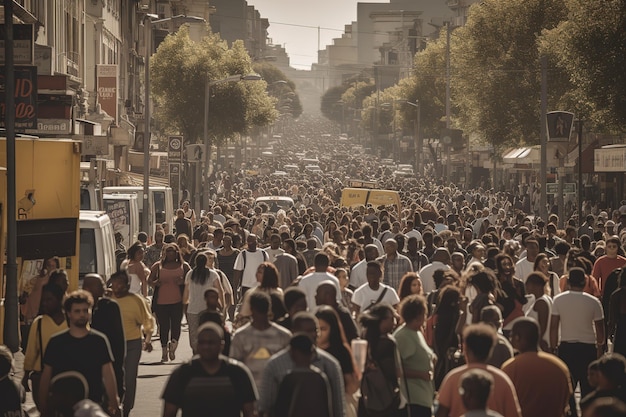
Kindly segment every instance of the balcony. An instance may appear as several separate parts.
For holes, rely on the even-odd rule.
[[[57,55],[57,72],[63,74],[69,75],[71,79],[77,81],[81,81],[82,77],[81,76],[79,63],[81,59],[80,54],[75,52],[65,52]]]

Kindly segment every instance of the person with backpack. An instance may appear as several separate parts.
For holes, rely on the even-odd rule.
[[[167,382],[162,397],[164,402],[163,417],[175,417],[181,408],[183,416],[224,417],[251,417],[256,416],[256,402],[258,395],[252,376],[248,368],[240,362],[226,357],[221,354],[224,344],[224,332],[222,327],[215,323],[208,322],[199,326],[197,345],[198,355],[174,370]]]
[[[240,295],[238,301],[239,303],[248,290],[260,285],[256,278],[256,273],[258,268],[261,263],[269,260],[269,256],[266,251],[257,247],[258,239],[256,235],[251,234],[246,238],[247,245],[247,249],[241,251],[235,260],[234,266],[233,281]]]
[[[401,399],[398,370],[400,366],[397,356],[397,345],[391,334],[395,326],[395,309],[385,302],[376,304],[361,314],[359,320],[364,330],[364,339],[368,342],[366,363],[361,382],[361,397],[359,401],[358,417],[394,417],[399,416],[399,409],[407,403]]]

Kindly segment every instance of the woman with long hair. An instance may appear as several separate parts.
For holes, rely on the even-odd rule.
[[[214,288],[218,291],[220,307],[224,310],[224,293],[218,273],[214,270],[207,268],[207,262],[208,258],[206,253],[199,253],[195,259],[195,267],[188,272],[185,277],[185,289],[183,295],[183,307],[189,328],[189,339],[190,345],[194,353],[196,352],[197,338],[197,330],[199,326],[199,321],[200,313],[206,309],[205,294],[206,290],[210,288]]]
[[[506,254],[500,254],[495,258],[497,275],[496,274],[501,290],[501,296],[497,298],[497,303],[502,307],[503,325],[509,331],[509,324],[516,318],[524,316],[523,306],[527,303],[525,287],[523,282],[514,276],[515,272],[515,265],[512,258]]]
[[[556,273],[551,270],[551,262],[549,257],[545,253],[541,253],[537,255],[534,264],[533,271],[543,273],[548,279],[548,285],[550,289],[549,297],[553,297],[557,295],[561,292],[559,285],[559,277]]]
[[[343,373],[346,402],[348,407],[347,416],[356,416],[356,404],[354,396],[359,387],[359,376],[354,357],[348,344],[343,327],[337,314],[332,307],[323,305],[319,308],[315,314],[318,319],[320,332],[317,342],[318,347],[324,350],[336,358],[340,365]]]
[[[421,280],[417,273],[413,272],[407,272],[401,279],[398,290],[398,293],[400,301],[407,297],[411,295],[423,295],[423,288]]]
[[[434,323],[434,330],[432,340],[432,346],[438,359],[435,365],[434,374],[435,388],[438,390],[445,375],[453,368],[452,354],[459,348],[459,335],[466,322],[467,299],[456,286],[449,285],[440,289],[438,302],[432,317],[431,318]]]
[[[333,220],[329,220],[326,226],[326,229],[323,238],[324,238],[323,243],[326,244],[326,243],[334,241],[334,234],[333,234],[337,229],[338,231],[338,226],[336,222]]]
[[[185,262],[190,262],[191,259],[196,250],[196,249],[189,240],[189,236],[185,234],[181,234],[177,236],[177,244],[179,248],[180,253],[183,258]]]
[[[162,362],[175,359],[175,353],[181,333],[181,324],[183,312],[183,293],[186,274],[191,268],[183,259],[178,245],[171,243],[164,247],[161,260],[154,264],[148,278],[148,284],[156,289],[153,298],[153,307],[160,327],[160,340],[162,348]]]
[[[399,390],[399,380],[397,372],[399,365],[396,361],[396,344],[391,334],[395,326],[395,310],[387,303],[382,302],[375,305],[366,311],[362,312],[359,318],[360,323],[364,329],[363,338],[368,342],[366,368],[375,367],[379,368],[382,372],[386,381],[393,390]],[[365,405],[363,397],[360,397],[358,412],[359,417],[369,417]],[[398,415],[398,408],[399,404],[394,404],[386,413],[387,416],[392,417]]]
[[[427,344],[422,331],[428,310],[425,297],[414,294],[404,298],[400,305],[400,314],[404,322],[394,333],[396,341],[402,362],[402,367],[405,379],[405,386],[407,402],[408,415],[412,417],[431,417],[434,394],[433,376],[434,372],[434,352]]]
[[[249,296],[247,296],[248,292],[256,292],[260,291],[265,292],[272,298],[272,305],[271,307],[273,318],[277,320],[286,314],[286,310],[282,301],[282,290],[279,286],[279,272],[273,263],[265,261],[258,266],[256,273],[256,278],[259,285],[246,293],[242,302],[241,308],[236,317],[234,327],[238,328],[249,321],[252,313],[250,306]]]
[[[143,262],[145,252],[142,242],[137,241],[127,249],[127,263],[125,264],[125,268],[128,274],[130,281],[130,287],[129,292],[139,294],[145,297],[148,295],[147,286],[147,278],[150,273],[150,270]]]

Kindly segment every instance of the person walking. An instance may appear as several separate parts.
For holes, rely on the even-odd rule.
[[[119,398],[124,400],[125,388],[124,370],[126,355],[126,338],[119,304],[114,300],[105,295],[105,282],[99,274],[91,273],[86,275],[83,281],[83,289],[91,294],[94,300],[94,305],[92,312],[91,327],[103,333],[107,338],[111,347],[113,358],[113,366],[115,373]]]
[[[130,291],[131,285],[127,271],[120,271],[111,275],[110,282],[114,299],[119,304],[126,340],[126,355],[124,363],[124,377],[126,392],[123,401],[123,416],[127,417],[134,406],[137,382],[138,368],[142,350],[152,352],[151,338],[154,325],[152,316],[143,297]],[[145,337],[142,345],[142,330]]]
[[[396,341],[401,360],[401,366],[405,377],[402,382],[408,404],[402,415],[413,417],[431,417],[434,397],[434,353],[427,343],[421,330],[426,320],[427,310],[426,298],[419,295],[410,295],[403,300],[400,305],[400,314],[404,322],[393,334]]]
[[[511,332],[511,339],[513,347],[519,354],[503,364],[502,371],[509,376],[515,387],[522,411],[523,417],[533,417],[541,415],[559,417],[565,416],[569,408],[569,398],[573,393],[569,371],[566,364],[557,357],[549,353],[543,352],[538,348],[541,337],[539,325],[533,318],[518,318],[514,323]],[[528,276],[527,285],[532,276]]]
[[[91,317],[91,309],[93,305],[93,299],[87,291],[80,290],[70,293],[63,305],[68,324],[68,329],[52,337],[49,342],[44,357],[40,388],[38,394],[42,411],[41,417],[51,417],[51,411],[48,406],[50,385],[53,377],[66,371],[76,371],[84,376],[88,385],[89,399],[99,404],[103,404],[103,395],[106,391],[107,404],[106,409],[109,415],[117,417],[121,415],[114,370],[112,365],[113,359],[109,343],[105,335],[88,327]]]
[[[143,297],[147,297],[148,293],[147,288],[148,288],[147,281],[146,281],[150,271],[143,261],[145,253],[144,247],[141,242],[137,241],[127,249],[127,260],[122,264],[121,269],[125,269],[128,273],[130,281],[130,287],[129,292],[142,295]]]
[[[195,267],[188,272],[185,277],[185,289],[183,295],[183,307],[187,320],[189,331],[189,342],[193,352],[196,352],[197,330],[199,326],[199,315],[206,308],[206,304],[204,296],[207,288],[215,288],[218,293],[218,301],[223,312],[225,307],[224,294],[219,275],[215,270],[207,268],[208,257],[206,253],[200,253],[196,256],[195,263]]]
[[[31,326],[25,353],[23,366],[24,374],[22,381],[22,385],[28,393],[31,391],[27,381],[31,380],[32,386],[33,398],[39,412],[43,412],[41,406],[38,395],[43,367],[43,360],[46,349],[51,337],[57,333],[67,329],[67,324],[65,315],[63,311],[63,303],[64,291],[57,285],[48,283],[41,288],[41,308],[42,314],[36,317]]]
[[[240,298],[235,301],[240,302],[247,291],[259,285],[256,276],[257,269],[262,262],[268,261],[269,257],[266,251],[257,247],[258,239],[256,235],[251,234],[246,239],[247,245],[247,249],[242,250],[237,256],[234,265],[233,281],[238,292],[240,292]]]
[[[161,398],[164,400],[163,417],[175,417],[180,409],[184,417],[256,417],[256,402],[258,395],[254,381],[248,368],[240,362],[226,357],[221,354],[224,344],[224,331],[217,323],[207,322],[199,327],[197,345],[198,355],[174,370],[167,382]]]
[[[184,278],[191,267],[184,261],[176,244],[172,243],[167,245],[160,261],[153,265],[148,281],[149,285],[155,288],[153,298],[153,306],[159,325],[159,334],[162,350],[162,362],[175,359],[175,354],[180,337],[183,312],[182,298],[184,289]]]
[[[585,271],[581,268],[576,267],[569,270],[567,278],[570,289],[556,296],[553,301],[550,328],[550,345],[554,353],[567,364],[572,378],[573,389],[580,383],[581,396],[585,397],[592,389],[587,378],[587,371],[589,364],[603,354],[606,342],[603,311],[600,301],[595,297],[583,292],[586,280]],[[570,398],[570,411],[573,416],[577,416],[575,399],[573,394]]]

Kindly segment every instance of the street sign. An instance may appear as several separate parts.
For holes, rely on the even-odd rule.
[[[574,114],[570,112],[558,111],[554,111],[546,114],[546,121],[547,125],[548,139],[550,142],[561,141],[565,142],[569,141],[572,130],[574,118]]]
[[[563,194],[576,194],[576,183],[564,183],[563,186]],[[557,194],[558,192],[558,183],[547,183],[546,186],[546,190],[547,194]]]
[[[168,160],[171,162],[182,162],[182,158],[183,136],[168,136]]]
[[[169,165],[169,184],[172,189],[173,199],[175,202],[179,201],[180,189],[181,165],[180,163],[176,163],[170,162]]]

